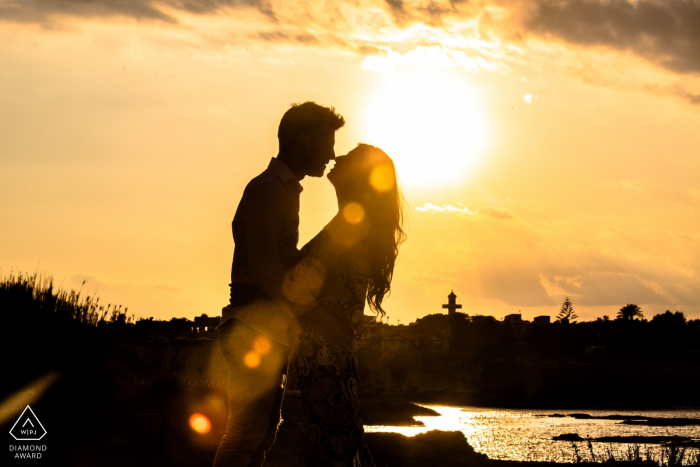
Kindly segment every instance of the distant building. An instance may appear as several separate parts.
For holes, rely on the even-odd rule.
[[[550,316],[538,316],[533,319],[533,323],[536,325],[547,325],[551,323],[551,321]]]
[[[506,323],[513,325],[521,325],[523,322],[521,314],[517,313],[519,314],[512,314],[505,316],[504,321]]]
[[[152,317],[148,319],[141,319],[135,323],[135,328],[145,335],[153,337],[160,336],[168,338],[172,338],[180,335],[184,335],[192,331],[192,322],[184,318],[173,318],[169,321],[154,320]]]
[[[196,333],[213,332],[218,325],[220,321],[220,317],[209,317],[205,313],[200,316],[194,318],[193,331]]]
[[[532,325],[531,321],[523,320],[522,315],[519,313],[516,314],[511,314],[504,317],[504,323],[508,325],[515,330],[516,333],[521,334],[527,332]]]
[[[402,330],[394,333],[386,337],[382,340],[382,356],[391,355],[401,350],[417,349],[420,342],[420,337],[411,333],[405,332]]]
[[[152,318],[138,320],[135,324],[135,328],[137,332],[146,342],[161,343],[167,343],[190,344],[197,339],[196,343],[200,344],[217,339],[218,335],[214,328],[219,325],[220,317],[210,317],[204,314],[191,321],[186,318],[172,318],[168,321],[155,320]],[[197,338],[206,337],[206,340]]]
[[[369,348],[376,352],[382,356],[390,356],[394,355],[398,352],[412,349],[423,351],[442,351],[446,350],[447,344],[447,335],[435,336],[425,336],[421,335],[416,326],[396,325],[389,325],[375,320],[375,316],[365,315],[363,322],[363,331],[362,336],[358,339],[356,344],[358,349],[363,348]]]

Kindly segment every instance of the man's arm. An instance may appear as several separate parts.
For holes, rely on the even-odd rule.
[[[305,287],[296,281],[292,280],[292,276],[285,268],[279,254],[280,233],[284,216],[284,207],[287,201],[285,193],[280,186],[270,183],[264,183],[253,188],[249,196],[255,202],[245,208],[242,218],[244,225],[251,281],[269,297],[293,316],[301,315],[317,305],[316,301],[312,293]]]

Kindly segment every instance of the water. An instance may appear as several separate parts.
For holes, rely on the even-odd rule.
[[[661,418],[700,418],[700,410],[650,411],[585,411],[496,409],[423,405],[440,413],[439,417],[417,416],[415,420],[423,422],[425,427],[365,426],[366,432],[395,432],[410,436],[436,429],[444,431],[462,431],[470,444],[476,451],[487,455],[490,459],[528,461],[573,462],[575,454],[573,444],[565,441],[553,441],[552,437],[566,433],[577,433],[583,438],[595,438],[607,436],[686,436],[698,440],[700,436],[700,426],[670,427],[654,427],[639,425],[622,425],[620,420],[576,419],[570,417],[554,418],[547,415],[556,414],[586,413],[594,416],[615,415],[656,417]],[[603,455],[607,449],[626,455],[630,444],[593,443],[595,455]],[[589,448],[585,442],[576,442],[577,446],[584,460],[590,460]],[[660,445],[642,445],[642,454],[649,449],[658,457],[661,450]]]

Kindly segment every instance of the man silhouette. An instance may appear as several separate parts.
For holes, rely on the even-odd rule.
[[[298,241],[300,182],[305,176],[322,177],[329,161],[334,158],[335,132],[344,125],[344,119],[331,108],[320,106],[312,101],[291,107],[282,118],[278,129],[279,152],[265,171],[250,181],[243,194],[232,223],[235,246],[231,273],[230,304],[223,309],[219,329],[219,344],[228,365],[228,396],[229,414],[225,433],[216,454],[214,466],[258,467],[264,463],[265,453],[272,448],[281,419],[280,413],[286,379],[290,341],[288,335],[293,319],[306,313],[317,305],[312,292],[292,279],[290,272],[299,261]]]

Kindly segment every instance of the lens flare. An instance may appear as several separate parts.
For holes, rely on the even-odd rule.
[[[282,291],[289,300],[300,305],[311,303],[314,299],[312,293],[315,289],[310,283],[307,277],[300,277],[296,278],[291,274],[286,274],[282,286]]]
[[[254,342],[254,350],[259,354],[264,355],[269,352],[271,348],[271,344],[270,340],[263,336],[259,336]]]
[[[372,169],[370,176],[370,185],[378,192],[386,192],[393,188],[395,181],[395,177],[392,168],[387,164],[382,164]]]
[[[244,357],[244,363],[247,367],[252,369],[256,368],[260,365],[261,361],[261,357],[259,353],[255,351],[252,351],[247,353]]]
[[[193,413],[189,419],[189,423],[192,429],[198,433],[203,434],[208,433],[211,429],[211,423],[209,419],[204,415],[200,413]]]
[[[346,205],[343,210],[343,219],[350,224],[354,225],[360,223],[364,218],[365,212],[362,206],[357,203],[351,202]]]
[[[0,423],[4,423],[10,419],[16,417],[24,410],[27,405],[32,404],[38,399],[61,378],[61,374],[56,372],[50,372],[6,398],[5,400],[0,403]]]

